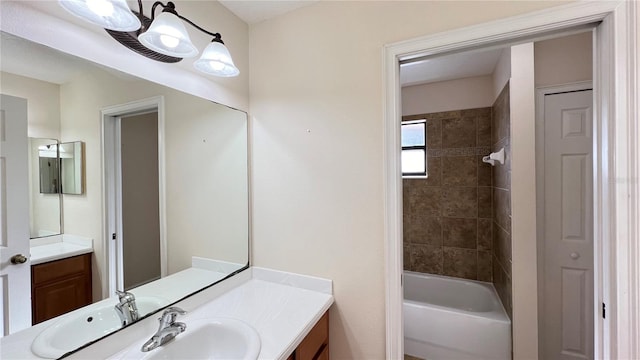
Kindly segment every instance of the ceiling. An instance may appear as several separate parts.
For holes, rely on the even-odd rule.
[[[502,49],[494,49],[482,51],[472,51],[424,59],[400,65],[400,80],[401,86],[410,86],[471,77],[484,76],[492,74],[499,60]]]
[[[116,70],[106,67],[66,54],[43,45],[28,41],[4,32],[0,32],[0,48],[2,55],[0,66],[1,71],[60,85],[72,81],[75,77],[98,68],[110,73],[124,80],[137,80],[136,77],[128,75]]]
[[[314,4],[320,0],[288,0],[284,1],[280,0],[276,1],[270,0],[220,0],[220,3],[248,24],[254,24],[283,14],[296,9]]]

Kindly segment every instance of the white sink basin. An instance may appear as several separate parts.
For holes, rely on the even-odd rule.
[[[34,340],[31,347],[34,354],[45,358],[56,359],[68,352],[76,349],[87,343],[111,333],[121,328],[121,321],[115,310],[116,301],[109,301],[108,305],[98,306],[90,306],[86,309],[78,310],[78,314],[71,314],[61,319],[41,332]],[[136,298],[136,304],[141,317],[151,312],[166,306],[169,302],[165,299],[153,297]]]
[[[183,320],[187,326],[185,331],[177,336],[174,340],[149,352],[141,352],[141,346],[147,339],[135,344],[132,349],[124,353],[120,359],[153,360],[166,359],[216,359],[233,360],[237,359],[248,360],[256,360],[260,352],[261,344],[259,335],[253,327],[239,320],[228,318],[206,318],[194,320]]]

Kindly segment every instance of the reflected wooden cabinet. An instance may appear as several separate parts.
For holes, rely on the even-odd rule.
[[[90,304],[92,300],[91,265],[91,253],[72,257],[31,266],[32,307],[32,324],[36,324]]]
[[[329,312],[327,311],[303,340],[294,352],[289,356],[288,360],[329,360]]]

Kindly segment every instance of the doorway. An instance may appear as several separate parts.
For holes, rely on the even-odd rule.
[[[160,278],[166,275],[167,259],[166,252],[164,134],[164,101],[162,96],[110,107],[102,110],[103,136],[103,164],[106,242],[108,270],[105,275],[106,290],[105,297],[114,296],[116,290],[126,290]]]
[[[399,156],[399,120],[401,116],[398,73],[398,63],[404,60],[535,38],[548,35],[550,31],[561,31],[590,24],[599,24],[595,31],[596,79],[594,126],[596,130],[594,192],[594,238],[596,251],[595,282],[598,299],[625,305],[616,309],[624,316],[612,316],[605,322],[595,319],[596,340],[594,345],[596,357],[617,357],[622,352],[631,354],[636,337],[618,330],[619,325],[628,331],[633,321],[623,320],[632,313],[634,297],[616,290],[616,283],[623,282],[625,288],[637,288],[632,276],[616,270],[616,259],[612,254],[620,253],[622,248],[635,253],[627,220],[638,201],[633,195],[637,185],[629,181],[615,182],[616,178],[628,179],[630,159],[637,160],[639,150],[627,140],[629,135],[621,130],[636,129],[631,116],[615,116],[616,111],[620,114],[628,115],[627,106],[635,109],[637,91],[633,77],[627,79],[616,77],[616,70],[635,74],[637,69],[623,59],[635,59],[635,50],[634,23],[635,6],[622,2],[605,7],[568,5],[521,16],[396,44],[385,48],[386,103],[385,142],[386,163],[385,172],[385,194],[387,269],[387,358],[402,358],[402,247],[401,188]],[[514,259],[513,278],[529,274],[535,282],[514,288],[514,358],[538,358],[538,349],[535,202],[535,177],[531,176],[529,169],[535,166],[535,144],[531,134],[535,133],[534,88],[518,95],[530,100],[520,110],[517,127],[513,129],[513,144],[520,144],[513,151],[513,210],[514,217],[513,236],[518,239],[512,250],[513,257],[522,257],[522,262]],[[615,33],[622,33],[624,46],[613,47]],[[625,163],[612,163],[613,154],[624,154]],[[531,75],[524,70],[516,75],[520,81]],[[636,260],[625,257],[625,265]],[[615,82],[616,93],[611,91]],[[605,215],[615,213],[615,217]]]
[[[120,155],[116,155],[116,159],[120,160],[121,177],[120,200],[122,211],[121,217],[122,229],[121,237],[122,251],[122,259],[117,263],[122,264],[123,287],[124,291],[161,278],[159,204],[158,135],[158,114],[156,110],[151,112],[126,116],[122,116],[116,120],[119,124],[120,132]]]

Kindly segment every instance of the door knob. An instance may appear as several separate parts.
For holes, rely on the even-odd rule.
[[[570,257],[574,260],[578,259],[580,256],[580,254],[575,252],[574,252],[570,254]]]
[[[12,256],[10,260],[12,264],[22,264],[26,262],[28,258],[21,254],[17,254],[17,255]]]

